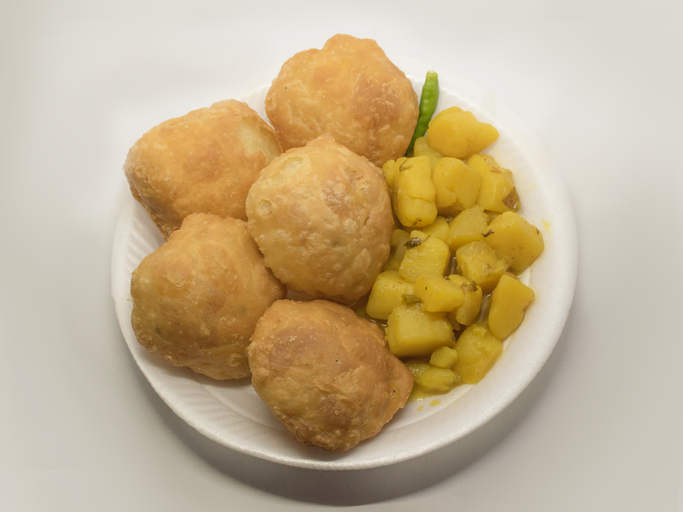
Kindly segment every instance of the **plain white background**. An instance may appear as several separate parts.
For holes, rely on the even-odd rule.
[[[307,510],[340,506],[397,512],[437,507],[473,511],[642,511],[683,511],[683,403],[681,317],[683,310],[683,216],[681,212],[683,112],[683,7],[680,1],[455,2],[245,2],[79,1],[4,1],[0,6],[0,415],[0,511]],[[522,115],[547,145],[557,163],[573,201],[579,233],[580,267],[574,305],[559,345],[538,377],[511,407],[459,445],[389,468],[355,472],[317,472],[279,466],[237,454],[207,441],[175,417],[144,380],[128,352],[118,328],[110,295],[110,250],[125,183],[121,169],[128,147],[156,123],[271,81],[282,62],[299,50],[320,46],[337,31],[376,39],[387,53],[422,58],[430,68],[461,74],[494,90],[498,99]]]

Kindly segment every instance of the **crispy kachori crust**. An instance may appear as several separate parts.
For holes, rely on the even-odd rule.
[[[323,134],[329,133],[357,154],[365,156],[376,165],[381,166],[388,160],[403,156],[412,137],[418,118],[418,101],[410,80],[392,63],[374,40],[357,38],[339,33],[328,40],[322,50],[314,49],[301,52],[286,61],[267,94],[265,105],[267,115],[276,131],[285,150],[301,146]]]
[[[281,300],[274,303],[258,322],[248,349],[249,360],[252,371],[252,383],[256,391],[297,440],[329,450],[348,450],[365,439],[375,436],[406,402],[412,389],[413,379],[411,372],[386,348],[382,331],[374,324],[358,317],[347,307],[327,301],[300,302]]]
[[[182,117],[168,120],[149,130],[130,150],[123,168],[133,196],[143,205],[166,239],[177,228],[188,214],[200,212],[246,220],[245,201],[249,189],[263,167],[283,151],[272,128],[244,103],[232,99],[215,103],[210,107],[193,111]]]
[[[278,279],[293,289],[318,297],[349,303],[368,293],[389,255],[393,221],[389,193],[381,170],[364,158],[353,153],[327,134],[309,143],[305,147],[289,150],[266,167],[252,187],[247,198],[247,210],[249,230],[264,255],[265,262]]]
[[[258,320],[266,309],[276,300],[285,296],[285,289],[265,266],[258,248],[248,233],[244,221],[207,214],[191,214],[185,218],[181,228],[172,233],[168,241],[144,259],[133,273],[131,283],[131,293],[133,300],[132,325],[138,340],[149,352],[160,354],[173,365],[186,367],[215,379],[235,379],[250,375],[246,352],[248,342]]]

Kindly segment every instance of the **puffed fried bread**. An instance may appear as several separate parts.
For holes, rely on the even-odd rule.
[[[265,266],[258,248],[248,233],[245,221],[208,214],[191,214],[185,218],[181,228],[173,232],[168,241],[144,259],[133,273],[131,283],[131,295],[133,300],[132,325],[138,340],[149,352],[161,355],[173,365],[186,367],[215,379],[235,379],[250,375],[246,352],[246,348],[257,322],[265,310],[276,300],[285,297],[285,289]]]
[[[266,113],[285,150],[301,146],[327,132],[340,143],[379,166],[388,160],[404,156],[418,120],[418,100],[411,82],[400,69],[393,64],[374,40],[356,38],[348,35],[338,34],[329,39],[321,50],[313,49],[298,53],[285,62],[270,88],[265,101]]]
[[[129,151],[124,168],[134,198],[143,205],[165,238],[180,226],[184,218],[191,213],[209,213],[246,220],[245,202],[248,191],[262,169],[283,151],[272,128],[244,103],[232,99],[215,103],[210,107],[193,111],[184,116],[166,121],[148,131]]]
[[[383,333],[377,325],[359,317],[349,308],[333,302],[318,300],[307,302],[281,300],[274,303],[258,322],[248,349],[248,355],[252,373],[252,384],[259,395],[295,438],[303,443],[335,451],[348,450],[363,440],[377,435],[385,424],[405,405],[413,385],[412,374],[401,361],[391,354],[385,345]]]
[[[369,292],[390,252],[390,243],[393,227],[393,218],[389,194],[382,172],[365,158],[355,154],[326,134],[310,142],[305,147],[289,150],[265,167],[248,194],[246,205],[249,230],[264,255],[265,262],[278,279],[293,289],[320,298],[325,298],[350,303]]]

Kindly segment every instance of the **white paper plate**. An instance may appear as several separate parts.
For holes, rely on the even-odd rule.
[[[142,259],[164,241],[144,210],[130,196],[124,202],[114,241],[112,263],[112,291],[120,327],[132,354],[142,372],[159,395],[177,415],[205,436],[231,449],[278,463],[313,469],[362,469],[392,464],[421,455],[462,438],[501,412],[531,382],[548,358],[562,332],[573,298],[577,267],[577,236],[571,204],[558,174],[540,141],[515,114],[495,100],[493,93],[477,85],[458,79],[445,80],[442,74],[439,110],[455,105],[471,111],[481,120],[493,124],[500,132],[500,139],[487,150],[503,166],[513,170],[522,205],[521,214],[542,231],[546,250],[523,278],[536,292],[536,298],[519,330],[506,341],[503,354],[489,374],[478,385],[457,387],[449,394],[438,396],[439,405],[430,405],[430,400],[408,403],[377,436],[344,453],[328,453],[321,449],[304,446],[294,440],[255,393],[248,380],[222,383],[167,364],[161,357],[149,355],[138,343],[131,326],[130,276]],[[263,103],[268,86],[263,86],[242,98],[266,120]],[[427,70],[413,59],[393,57],[394,62],[410,75],[422,77]],[[420,78],[413,80],[418,95],[424,80]]]

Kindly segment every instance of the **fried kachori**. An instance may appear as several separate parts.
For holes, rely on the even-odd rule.
[[[360,318],[349,308],[332,302],[321,300],[306,302],[281,300],[274,303],[258,322],[248,349],[254,389],[296,439],[304,443],[335,451],[348,450],[363,440],[375,436],[407,401],[413,385],[412,374],[401,361],[392,355],[386,347],[381,329],[370,321]]]
[[[235,379],[250,375],[246,349],[257,322],[265,310],[275,301],[285,296],[285,289],[265,266],[257,246],[249,235],[244,221],[207,214],[191,214],[185,218],[181,228],[172,233],[168,241],[144,259],[133,273],[131,283],[131,295],[133,300],[132,325],[138,340],[149,352],[161,355],[173,365],[186,367],[215,379]]]
[[[249,231],[258,244],[266,263],[278,279],[293,289],[318,297],[350,303],[367,294],[389,255],[393,221],[390,199],[382,172],[365,158],[355,154],[326,134],[308,143],[305,147],[289,150],[269,164],[252,187],[247,198],[247,211]]]
[[[338,34],[329,39],[321,50],[313,49],[298,53],[285,62],[267,94],[265,105],[267,115],[285,150],[302,146],[321,135],[327,133],[356,153],[364,156],[378,166],[390,159],[396,159],[406,152],[418,119],[418,101],[411,82],[400,69],[393,64],[373,39],[359,39],[348,35]]]
[[[201,212],[246,220],[245,201],[249,189],[263,167],[283,151],[272,128],[252,109],[244,103],[232,99],[215,103],[210,107],[193,111],[182,117],[170,119],[151,129],[130,148],[124,169],[133,197],[143,205],[165,238],[178,228],[188,214]]]

